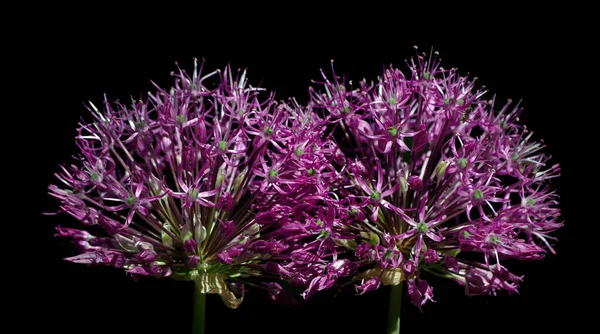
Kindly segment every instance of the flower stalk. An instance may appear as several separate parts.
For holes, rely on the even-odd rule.
[[[206,326],[205,327],[206,317],[206,294],[201,292],[201,289],[197,282],[194,285],[193,311],[192,330],[192,334],[205,334]]]
[[[392,285],[390,291],[388,313],[388,319],[387,334],[400,334],[401,314],[401,306],[403,291],[403,282],[396,285]]]

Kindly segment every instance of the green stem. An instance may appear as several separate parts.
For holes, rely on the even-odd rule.
[[[387,334],[400,334],[401,301],[402,303],[403,283],[401,282],[397,285],[391,286],[389,302],[388,313],[388,321]]]
[[[195,283],[194,290],[194,295],[193,318],[193,322],[192,326],[193,330],[193,334],[205,334],[205,321],[206,299],[206,294],[200,292],[200,288]]]

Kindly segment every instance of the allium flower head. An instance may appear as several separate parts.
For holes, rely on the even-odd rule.
[[[79,153],[75,162],[56,175],[60,183],[49,185],[50,193],[60,201],[60,211],[70,214],[86,227],[99,226],[106,232],[104,236],[96,236],[84,230],[58,227],[58,236],[69,237],[82,253],[66,260],[77,263],[105,265],[124,269],[133,276],[171,277],[176,279],[197,281],[202,293],[218,293],[229,307],[236,308],[243,299],[243,283],[265,287],[272,296],[281,296],[280,285],[264,281],[264,262],[288,258],[297,235],[309,232],[305,227],[297,227],[288,218],[304,208],[307,214],[322,214],[324,223],[331,225],[326,212],[317,211],[309,202],[318,200],[318,194],[327,192],[326,180],[333,174],[324,168],[337,149],[331,140],[324,140],[322,122],[311,112],[295,103],[277,103],[272,95],[262,98],[259,89],[247,85],[246,71],[233,73],[230,67],[203,75],[197,63],[191,76],[180,70],[174,74],[175,86],[168,90],[159,88],[144,101],[133,101],[129,104],[103,102],[102,109],[89,104],[92,121],[81,123],[76,136]]]
[[[459,74],[458,70],[442,68],[436,54],[423,55],[408,62],[408,74],[390,66],[374,84],[363,80],[355,86],[336,76],[330,81],[325,74],[320,88],[311,90],[311,108],[328,119],[339,146],[346,156],[346,162],[335,167],[341,176],[336,189],[339,198],[330,197],[328,206],[336,208],[337,220],[330,232],[345,240],[321,266],[326,267],[343,257],[346,266],[353,265],[358,271],[353,277],[359,293],[407,281],[409,298],[419,307],[433,298],[433,289],[421,275],[427,273],[452,279],[463,285],[468,295],[495,294],[498,290],[516,291],[521,278],[509,272],[502,264],[506,259],[527,260],[541,259],[549,251],[553,253],[551,233],[563,225],[559,220],[558,197],[550,186],[550,181],[559,175],[559,166],[549,164],[549,157],[542,152],[544,145],[534,139],[533,133],[517,122],[522,107],[510,101],[502,104],[493,97],[487,100],[485,91],[476,88],[475,81]]]

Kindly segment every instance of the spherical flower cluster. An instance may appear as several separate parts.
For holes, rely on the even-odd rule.
[[[332,140],[324,139],[322,121],[296,103],[277,103],[272,94],[261,100],[260,89],[248,86],[245,72],[232,73],[230,67],[204,75],[197,64],[191,77],[181,70],[175,75],[175,86],[169,90],[159,88],[144,101],[134,101],[129,105],[105,101],[101,111],[90,103],[88,108],[94,120],[80,124],[76,139],[80,151],[77,161],[57,174],[59,184],[49,185],[50,193],[60,201],[60,211],[68,213],[87,227],[100,226],[106,236],[96,236],[85,230],[57,227],[58,235],[70,238],[82,253],[66,259],[76,263],[105,265],[122,268],[134,276],[170,277],[183,280],[194,280],[203,293],[218,293],[228,306],[235,308],[241,303],[244,290],[242,283],[265,287],[275,299],[282,294],[280,285],[265,279],[264,264],[266,260],[280,258],[293,251],[295,235],[300,233],[290,221],[291,209],[308,215],[320,212],[314,204],[317,193],[325,191],[328,172],[323,170],[324,164],[333,157],[337,149]]]
[[[359,294],[384,286],[406,282],[410,298],[419,308],[433,297],[433,289],[423,277],[424,273],[449,278],[464,286],[468,295],[489,295],[501,290],[515,292],[522,278],[509,272],[502,264],[506,259],[527,260],[541,259],[552,248],[553,238],[550,234],[563,224],[559,221],[558,197],[550,187],[550,181],[559,175],[559,166],[549,164],[549,157],[542,153],[543,144],[532,139],[532,133],[518,123],[521,107],[509,101],[502,105],[493,97],[489,100],[484,97],[487,92],[475,88],[475,80],[459,75],[457,69],[442,69],[436,54],[419,56],[409,62],[409,76],[390,66],[374,84],[363,80],[356,87],[336,76],[330,81],[325,74],[318,90],[311,88],[310,108],[326,118],[346,161],[335,167],[340,175],[334,195],[325,199],[328,214],[335,223],[328,235],[335,236],[337,248],[325,259],[314,252],[319,267],[328,268],[318,275],[309,275],[310,285],[304,296],[309,296],[317,290],[313,286],[329,287],[344,277],[350,277],[341,283],[355,282]],[[304,275],[303,267],[290,263],[286,271]]]

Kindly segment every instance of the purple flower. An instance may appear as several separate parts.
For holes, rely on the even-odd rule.
[[[359,295],[362,295],[368,292],[373,291],[377,289],[381,286],[381,280],[376,276],[369,279],[370,280],[363,281],[361,285],[356,285],[356,289]]]
[[[433,289],[425,280],[421,279],[412,279],[408,281],[408,294],[410,298],[412,303],[417,306],[422,311],[421,307],[429,300],[433,301],[432,296],[433,298]]]
[[[405,275],[409,276],[413,274],[415,269],[415,265],[414,264],[411,260],[406,260],[408,261],[404,261],[402,265],[402,269]]]
[[[472,267],[467,269],[464,279],[461,283],[465,285],[465,290],[467,295],[495,295],[497,290],[503,290],[511,292],[517,292],[518,283],[522,280],[522,278],[514,275],[506,270],[503,266],[496,264],[487,269]]]
[[[428,249],[424,254],[424,260],[426,264],[432,264],[438,261],[439,259],[438,255],[436,250],[432,249]]]
[[[268,281],[278,277],[264,271],[262,264],[267,260],[287,263],[298,248],[296,241],[304,237],[322,234],[321,242],[338,233],[333,228],[340,223],[333,210],[316,210],[320,197],[327,195],[331,182],[338,177],[331,163],[340,156],[337,147],[325,134],[326,124],[311,109],[292,103],[277,102],[272,94],[263,97],[260,89],[248,85],[245,71],[235,73],[230,67],[205,74],[196,66],[190,76],[181,69],[176,73],[174,87],[169,90],[158,88],[144,100],[134,100],[129,104],[104,102],[100,109],[89,102],[90,121],[82,122],[76,139],[79,150],[76,162],[63,167],[56,175],[58,182],[49,186],[50,194],[60,202],[60,211],[68,213],[85,226],[100,226],[107,236],[98,237],[80,229],[58,228],[58,235],[71,239],[82,254],[67,258],[70,262],[106,265],[124,269],[135,277],[142,276],[168,277],[196,282],[202,293],[219,293],[228,306],[237,307],[241,300],[226,287],[245,283],[269,288]],[[322,275],[333,277],[349,275],[353,264],[334,262],[324,265]],[[315,224],[315,219],[321,219],[322,225]]]
[[[449,278],[465,286],[468,294],[493,294],[498,290],[515,291],[520,278],[508,272],[501,263],[507,259],[536,260],[543,258],[555,242],[552,233],[562,226],[557,194],[552,190],[551,181],[560,175],[560,166],[551,163],[543,151],[544,146],[518,120],[522,107],[509,102],[500,106],[495,98],[484,99],[485,90],[476,88],[475,81],[460,75],[456,69],[443,69],[437,56],[422,54],[409,61],[407,74],[390,67],[373,83],[364,79],[350,86],[346,77],[334,75],[317,83],[320,87],[310,89],[311,100],[309,107],[325,117],[340,134],[335,141],[347,160],[334,165],[338,178],[333,187],[337,201],[326,200],[339,210],[337,223],[327,232],[335,235],[342,249],[336,249],[336,255],[354,261],[357,273],[348,281],[358,281],[357,288],[360,293],[378,288],[380,284],[364,278],[379,277],[382,285],[397,284],[407,281],[409,297],[419,308],[433,297],[433,290],[421,276],[427,274]],[[334,257],[321,257],[319,261],[334,261]],[[299,269],[289,265],[286,270],[293,272]]]

